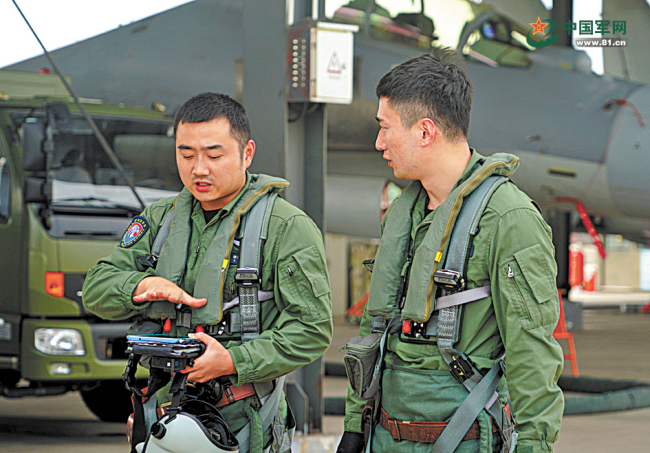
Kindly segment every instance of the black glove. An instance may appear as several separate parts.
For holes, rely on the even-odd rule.
[[[364,446],[364,437],[363,433],[350,432],[346,431],[343,435],[336,451],[336,453],[362,453]]]

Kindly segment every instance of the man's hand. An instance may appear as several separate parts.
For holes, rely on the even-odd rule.
[[[351,432],[345,431],[337,448],[336,453],[362,453],[364,446],[364,435],[361,433]]]
[[[216,339],[202,332],[188,335],[201,341],[206,345],[206,349],[203,354],[194,361],[193,367],[188,367],[181,372],[188,373],[188,380],[199,382],[206,382],[210,380],[221,376],[235,374],[236,370],[234,363],[230,354]]]
[[[207,303],[207,298],[197,299],[191,296],[172,282],[164,278],[155,276],[151,276],[143,279],[136,287],[133,293],[133,301],[136,303],[148,301],[168,301],[175,304],[184,304],[193,307],[201,307]]]

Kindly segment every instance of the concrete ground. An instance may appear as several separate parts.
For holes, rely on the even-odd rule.
[[[623,313],[618,309],[583,309],[583,330],[574,334],[578,367],[581,376],[586,377],[632,380],[650,382],[650,314],[632,313]],[[591,453],[623,451],[638,452],[650,452],[650,408],[636,410],[577,416],[564,416],[559,439],[555,446],[555,453]],[[293,451],[333,452],[343,431],[343,417],[326,416],[324,420],[324,435],[309,441],[310,446],[304,445],[307,438],[302,441],[299,449]],[[349,338],[358,334],[358,328],[349,324],[343,319],[336,319],[335,323],[334,340],[325,355],[325,361],[342,362],[342,354],[338,350]],[[344,396],[346,392],[346,380],[342,378],[325,377],[324,393],[326,397]],[[564,374],[571,376],[571,365],[566,361]],[[564,349],[568,352],[566,340],[558,340]]]

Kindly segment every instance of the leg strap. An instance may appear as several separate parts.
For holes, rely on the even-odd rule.
[[[431,449],[430,453],[446,453],[455,451],[455,450],[476,419],[481,410],[485,407],[492,398],[496,391],[500,379],[503,373],[500,362],[494,365],[483,379],[474,388],[455,413],[451,420]]]
[[[259,411],[259,415],[262,423],[262,434],[271,426],[276,413],[277,413],[284,385],[285,377],[279,378],[275,388],[267,400]],[[242,428],[236,436],[239,446],[239,453],[247,453],[249,450],[251,435],[251,424],[250,422]]]

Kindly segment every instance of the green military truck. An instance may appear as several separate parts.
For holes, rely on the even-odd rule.
[[[0,70],[0,396],[13,397],[54,395],[79,390],[89,409],[104,421],[125,421],[130,409],[129,396],[121,379],[126,364],[125,333],[132,320],[107,323],[84,310],[81,290],[87,270],[101,258],[111,253],[133,216],[141,211],[143,205],[178,192],[182,186],[176,170],[171,117],[158,110],[103,103],[97,100],[81,99],[81,103],[114,151],[124,168],[116,167],[56,75]]]

